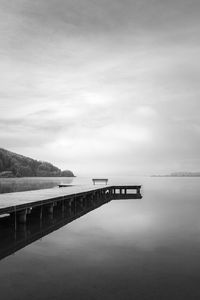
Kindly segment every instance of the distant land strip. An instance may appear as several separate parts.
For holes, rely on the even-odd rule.
[[[152,177],[200,177],[200,172],[173,172],[173,173],[165,175],[152,175]]]
[[[52,164],[48,162],[42,161],[40,161],[12,152],[2,148],[0,148],[0,177],[6,178],[15,177],[75,177],[72,171],[68,170],[63,171],[58,168]]]

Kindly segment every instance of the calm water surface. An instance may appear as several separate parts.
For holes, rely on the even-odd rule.
[[[0,261],[0,295],[2,300],[45,299],[128,299],[200,299],[200,290],[199,286],[200,268],[200,178],[139,178],[135,179],[127,178],[113,178],[110,183],[143,183],[143,198],[139,200],[114,200],[105,204],[58,230],[27,246],[13,255],[8,256]],[[88,180],[81,179],[81,184]]]
[[[64,181],[66,184],[71,185],[74,179],[73,177],[64,177],[66,178],[58,177],[24,177],[20,178],[0,178],[0,194],[5,193],[16,192],[34,190],[42,189],[46,189],[56,187],[62,182]]]

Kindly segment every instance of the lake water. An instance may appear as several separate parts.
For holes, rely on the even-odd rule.
[[[116,178],[111,178],[110,183],[125,183],[142,184],[142,199],[109,201],[57,230],[39,239],[0,261],[0,295],[2,300],[72,299],[99,300],[115,299],[123,300],[138,299],[142,300],[157,299],[200,299],[200,290],[199,286],[200,268],[200,178]],[[31,229],[22,227],[17,234],[28,239]],[[7,234],[8,238],[15,233],[1,226],[1,236]],[[75,178],[73,183],[87,183],[89,179]],[[5,240],[0,239],[2,248]]]
[[[51,178],[45,177],[26,177],[24,178],[0,178],[0,194],[2,193],[6,193],[24,191],[32,190],[45,189],[52,188],[57,186],[63,181],[70,186],[74,180],[74,178],[66,177],[68,178],[54,177],[49,177]]]

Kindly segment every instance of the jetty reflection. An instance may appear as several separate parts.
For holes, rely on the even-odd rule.
[[[92,198],[91,201],[74,201],[72,206],[62,204],[58,202],[51,214],[46,209],[42,209],[42,207],[35,208],[31,213],[26,223],[25,224],[21,224],[17,222],[15,216],[13,215],[0,219],[0,260],[12,254],[30,244],[53,232],[77,219],[86,214],[113,200],[122,199],[141,199],[142,197],[140,193],[135,194],[119,195],[117,194],[113,195],[107,194],[99,196],[99,195]]]

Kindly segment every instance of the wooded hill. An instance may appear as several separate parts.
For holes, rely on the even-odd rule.
[[[35,177],[33,176],[40,177],[74,177],[74,173],[69,170],[61,171],[61,170],[50,163],[44,161],[40,161],[14,153],[10,151],[0,148],[0,177]]]

